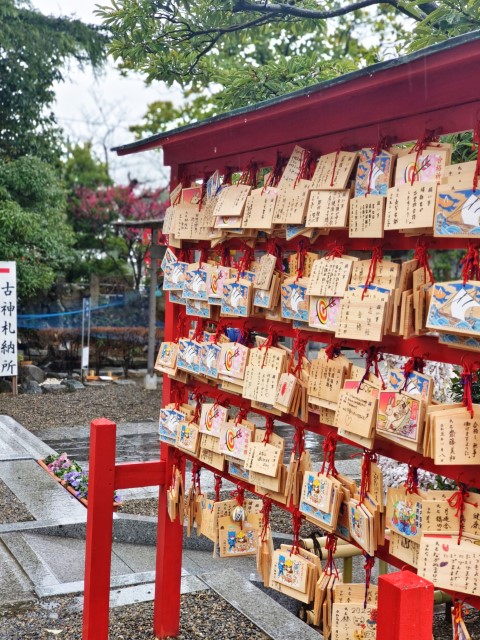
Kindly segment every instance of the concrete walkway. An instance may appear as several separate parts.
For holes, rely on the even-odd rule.
[[[75,440],[71,435],[76,429],[63,433],[58,429],[42,432],[48,443],[31,434],[11,418],[0,416],[0,477],[35,520],[27,522],[0,525],[0,609],[13,606],[26,606],[35,599],[73,594],[72,607],[82,608],[85,545],[86,509],[35,462],[54,452],[53,443],[62,451]],[[181,593],[212,589],[248,617],[270,637],[280,640],[297,637],[319,639],[319,634],[306,626],[293,614],[259,589],[251,582],[258,579],[254,557],[223,559],[212,556],[212,544],[203,537],[184,538]],[[119,513],[114,515],[114,530],[112,554],[111,606],[121,606],[154,599],[156,519]],[[144,459],[158,456],[157,424],[152,423],[119,425],[118,434],[120,460],[131,460],[142,451],[138,441],[144,438]],[[121,492],[123,499],[158,496],[158,487]],[[68,453],[88,450],[88,429],[82,428],[77,448],[68,447]],[[213,481],[202,477],[202,485],[212,489]]]

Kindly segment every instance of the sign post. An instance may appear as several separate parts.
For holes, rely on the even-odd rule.
[[[85,378],[85,374],[88,370],[89,362],[90,329],[91,317],[90,297],[86,298],[83,298],[82,321],[82,340],[81,363],[81,369],[82,383]],[[85,326],[87,335],[85,341]]]
[[[0,377],[12,377],[13,381],[12,385],[15,396],[17,392],[18,358],[17,319],[17,297],[16,266],[16,262],[0,262]]]

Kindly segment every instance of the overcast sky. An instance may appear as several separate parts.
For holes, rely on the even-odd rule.
[[[148,104],[156,100],[169,99],[178,101],[180,94],[178,90],[168,88],[162,83],[147,87],[139,75],[131,75],[125,78],[120,75],[112,62],[97,80],[89,70],[84,72],[72,66],[65,75],[66,81],[57,85],[54,109],[59,123],[73,142],[91,140],[96,143],[97,154],[102,155],[104,142],[109,147],[129,142],[134,139],[133,134],[128,131],[128,126],[139,122],[146,111]],[[165,171],[162,167],[161,156],[158,152],[145,152],[141,154],[119,158],[114,154],[110,154],[111,173],[116,182],[125,184],[129,176],[154,186],[165,179]],[[87,23],[100,23],[99,18],[93,14],[97,4],[109,4],[109,0],[32,0],[32,5],[44,14],[76,17]]]

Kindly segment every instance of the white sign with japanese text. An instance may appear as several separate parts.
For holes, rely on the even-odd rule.
[[[0,376],[17,376],[18,370],[17,335],[17,299],[16,276],[16,262],[0,262]]]

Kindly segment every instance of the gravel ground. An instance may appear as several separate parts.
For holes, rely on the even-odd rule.
[[[268,640],[269,637],[218,595],[210,591],[181,595],[181,625],[179,640],[260,640]],[[64,597],[43,600],[30,609],[20,611],[14,616],[7,613],[0,620],[0,640],[49,640],[56,638],[63,640],[79,640],[81,636],[82,617],[80,612],[68,610],[72,603],[72,597]],[[142,603],[113,609],[110,613],[110,628],[109,639],[114,640],[154,640],[153,627],[153,603]]]
[[[131,422],[153,420],[157,421],[161,402],[161,390],[148,391],[143,389],[143,381],[133,385],[124,386],[113,384],[103,387],[88,387],[84,390],[75,392],[56,395],[49,394],[35,395],[28,395],[24,394],[14,397],[9,394],[0,394],[0,415],[9,415],[33,433],[38,429],[84,425],[88,425],[92,419],[104,417],[115,422]]]
[[[4,524],[30,521],[35,520],[24,506],[2,480],[0,480],[0,524]]]

